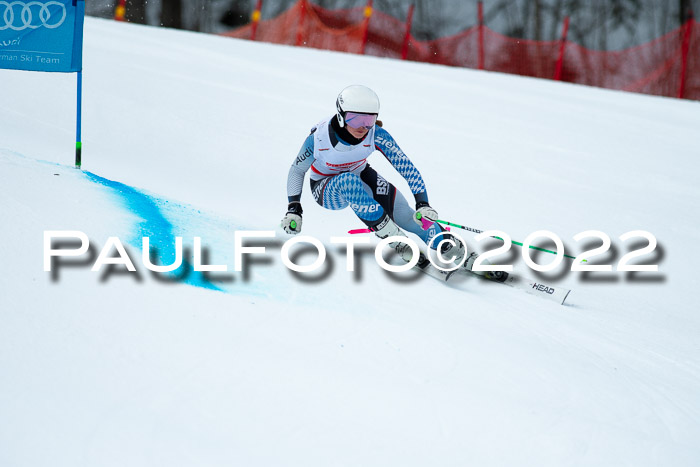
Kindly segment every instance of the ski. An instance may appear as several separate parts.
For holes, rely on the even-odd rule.
[[[479,274],[463,269],[462,273],[480,278],[491,282],[500,283],[538,297],[556,302],[563,305],[571,290],[563,287],[549,285],[537,280],[532,279],[505,272],[491,272],[484,275]]]
[[[563,287],[549,285],[539,281],[527,278],[510,273],[502,272],[490,272],[483,274],[478,274],[462,268],[452,271],[442,271],[432,265],[425,255],[421,254],[420,261],[412,268],[418,270],[442,282],[446,282],[453,277],[459,272],[468,276],[477,278],[491,282],[503,284],[510,287],[524,291],[524,292],[538,297],[556,302],[563,305],[571,290]]]
[[[425,254],[421,250],[419,260],[413,268],[441,282],[446,282],[459,273],[491,282],[503,284],[510,287],[524,291],[524,292],[538,297],[556,302],[563,305],[571,290],[563,287],[549,285],[540,281],[527,278],[513,274],[499,271],[487,272],[480,274],[471,271],[462,267],[451,271],[443,271],[434,266]],[[408,260],[399,256],[404,262]]]
[[[421,252],[419,260],[417,264],[412,268],[420,271],[442,282],[448,281],[456,271],[443,271],[433,266],[427,257]]]

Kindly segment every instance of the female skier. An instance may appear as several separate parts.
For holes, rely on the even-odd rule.
[[[455,237],[448,233],[435,221],[438,217],[436,210],[430,206],[425,184],[420,173],[377,119],[380,106],[378,97],[370,88],[360,85],[352,85],[342,90],[336,100],[337,113],[314,126],[302,146],[288,173],[287,190],[289,204],[287,212],[280,225],[288,234],[297,234],[301,231],[303,210],[300,201],[305,174],[311,168],[310,185],[315,201],[326,209],[337,210],[350,206],[361,221],[381,239],[391,236],[406,236],[402,229],[414,233],[427,244],[437,235],[431,246],[434,250],[444,238],[452,241],[442,243],[441,252],[444,258],[454,257],[457,265],[464,255],[464,245]],[[367,158],[376,150],[380,151],[408,183],[416,203],[416,210],[412,209],[402,194],[390,183],[383,178],[367,163]],[[390,244],[404,260],[411,261],[411,250],[406,243],[395,242]],[[420,219],[427,219],[432,222],[425,223]],[[468,263],[474,263],[470,257]]]

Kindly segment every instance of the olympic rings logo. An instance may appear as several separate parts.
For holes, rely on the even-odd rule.
[[[67,13],[65,5],[57,1],[51,1],[44,3],[36,1],[25,2],[17,1],[9,2],[0,0],[0,31],[10,29],[17,31],[21,31],[27,29],[36,29],[43,26],[49,29],[55,29],[62,25],[66,19]],[[53,13],[49,10],[49,6],[59,6],[62,10],[62,15],[54,15],[59,11],[55,9]],[[19,24],[15,24],[17,19],[20,20]]]

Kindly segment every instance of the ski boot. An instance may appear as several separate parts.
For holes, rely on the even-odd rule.
[[[392,236],[400,236],[408,238],[407,236],[387,214],[379,221],[377,225],[371,228],[374,232],[376,236],[382,239]],[[394,249],[401,259],[407,263],[411,261],[413,257],[413,251],[407,243],[401,242],[392,242],[388,245]],[[421,251],[417,266],[423,268],[429,264],[429,260]]]
[[[486,279],[498,282],[503,282],[507,279],[508,275],[506,272],[498,271],[473,271],[473,267],[479,255],[475,252],[469,252],[461,267],[464,270],[477,275],[484,276]],[[456,244],[445,243],[441,248],[443,257],[449,258],[453,254],[455,258],[455,263],[459,263],[464,255],[465,251],[465,247],[459,239],[453,236],[448,237],[456,243]],[[482,264],[487,266],[491,264],[487,259],[483,259]]]
[[[472,269],[474,264],[479,255],[473,251],[468,257],[463,266],[466,270],[474,274],[480,275],[489,280],[497,282],[505,282],[508,277],[508,273],[501,271],[473,271]],[[488,259],[482,260],[482,265],[487,266],[491,264]]]

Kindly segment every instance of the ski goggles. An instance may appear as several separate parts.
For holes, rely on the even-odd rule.
[[[351,112],[347,112],[345,116],[345,120],[347,125],[353,128],[364,128],[368,130],[372,128],[375,124],[377,119],[377,114],[368,114]]]

